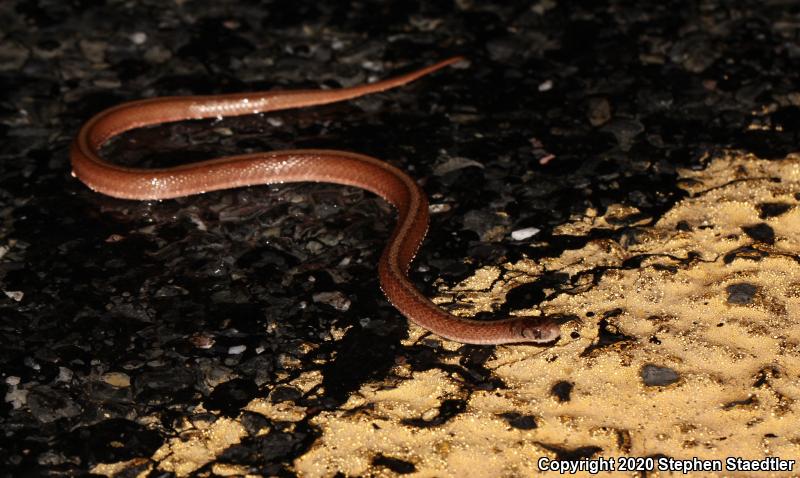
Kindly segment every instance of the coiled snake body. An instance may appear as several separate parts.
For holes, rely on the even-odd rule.
[[[396,207],[399,216],[397,224],[383,252],[378,267],[381,286],[388,300],[407,318],[428,330],[447,339],[471,344],[546,343],[554,341],[560,334],[559,326],[547,318],[515,318],[493,321],[479,321],[457,317],[439,308],[417,290],[407,277],[407,272],[428,228],[428,206],[425,194],[411,177],[386,162],[357,153],[333,150],[286,150],[229,156],[162,169],[138,169],[119,166],[107,162],[99,154],[100,147],[111,138],[129,130],[150,125],[187,120],[245,115],[338,102],[401,86],[461,60],[455,57],[415,71],[378,82],[334,90],[273,91],[205,96],[161,97],[124,103],[100,112],[84,124],[72,145],[70,154],[74,175],[93,190],[113,197],[139,200],[176,198],[215,190],[262,184],[310,181],[334,183],[362,188],[377,194]]]

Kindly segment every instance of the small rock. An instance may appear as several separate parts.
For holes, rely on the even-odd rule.
[[[294,387],[284,385],[280,385],[273,389],[269,395],[269,399],[271,403],[278,403],[288,401],[295,401],[300,399],[303,395],[302,391]]]
[[[512,239],[517,240],[524,240],[537,234],[540,232],[540,229],[533,227],[526,228],[520,229],[512,231],[511,235]]]
[[[34,370],[41,370],[41,365],[37,362],[36,362],[34,358],[30,357],[25,357],[23,361],[24,364]]]
[[[529,415],[522,415],[515,412],[505,413],[501,415],[507,422],[511,427],[522,430],[529,430],[536,429],[538,426],[536,422],[534,417]]]
[[[0,42],[0,71],[14,71],[20,69],[28,59],[30,55],[30,49],[17,42],[9,40],[7,36],[1,44]]]
[[[225,127],[216,127],[218,128],[213,128],[213,132],[221,136],[231,136],[234,134],[231,128]]]
[[[672,47],[669,53],[670,59],[674,62],[682,65],[688,71],[694,73],[701,73],[715,62],[719,54],[717,48],[716,50],[707,35],[698,33],[693,35],[687,35],[683,38],[677,41]]]
[[[204,404],[207,409],[217,411],[222,411],[224,415],[233,416],[240,415],[242,408],[258,394],[258,387],[252,380],[240,378],[237,378],[218,384],[209,395]]]
[[[159,288],[155,293],[155,297],[175,297],[179,296],[188,295],[189,291],[182,287],[172,284],[168,284]]]
[[[382,467],[386,468],[390,471],[396,473],[397,475],[401,475],[413,473],[416,471],[416,466],[411,462],[392,457],[384,456],[383,454],[379,454],[372,459],[372,466],[377,467]]]
[[[144,54],[144,59],[149,62],[159,64],[164,63],[169,60],[172,56],[171,51],[161,46],[154,46],[146,50]]]
[[[60,382],[69,383],[73,379],[74,373],[71,369],[61,366],[60,365],[58,377],[56,378],[56,382]]]
[[[794,207],[790,204],[777,202],[768,202],[766,203],[762,203],[755,205],[759,213],[759,218],[763,220],[766,219],[779,216],[785,213]]]
[[[6,379],[6,383],[10,386],[10,390],[5,394],[4,400],[6,403],[10,403],[14,410],[19,409],[25,406],[27,402],[28,391],[23,389],[18,389],[17,386],[19,383],[19,377],[10,376]]]
[[[741,229],[753,240],[772,245],[775,241],[775,234],[773,229],[766,223],[759,223],[759,224],[744,226]]]
[[[79,46],[84,56],[92,63],[103,63],[105,60],[105,54],[108,47],[108,43],[104,41],[92,41],[84,39],[79,42]]]
[[[207,334],[201,333],[194,333],[189,339],[190,343],[197,348],[204,349],[208,349],[212,347],[215,343],[215,338]]]
[[[131,42],[137,45],[141,45],[145,43],[147,40],[147,34],[143,32],[136,32],[132,34],[131,34],[129,38],[130,38]]]
[[[751,303],[756,292],[757,292],[757,288],[755,285],[747,283],[738,283],[727,286],[726,291],[728,293],[727,304],[743,305]]]
[[[574,384],[566,381],[560,381],[551,387],[551,394],[555,397],[558,402],[566,402],[570,401],[571,397],[571,393],[574,387]]]
[[[42,453],[37,457],[37,463],[42,466],[55,466],[62,465],[68,461],[64,454],[54,452],[50,450]]]
[[[445,161],[438,164],[434,167],[433,172],[436,176],[441,176],[454,171],[469,167],[478,167],[482,169],[486,167],[483,164],[477,161],[462,157],[448,157]]]
[[[611,106],[608,100],[604,98],[591,98],[588,103],[588,118],[592,126],[598,127],[601,126],[609,121],[611,117]]]
[[[130,376],[124,373],[120,372],[109,372],[102,375],[101,378],[102,380],[112,386],[119,388],[126,388],[130,386],[131,381]]]
[[[40,422],[49,423],[62,418],[68,418],[76,416],[81,413],[81,409],[79,405],[72,400],[65,392],[46,386],[38,386],[28,392],[27,403],[28,407],[31,412]]]
[[[640,375],[643,381],[646,386],[665,386],[678,381],[680,377],[678,373],[671,368],[649,364],[647,364],[641,370]]]
[[[470,210],[463,215],[463,225],[464,229],[473,231],[478,234],[482,241],[491,242],[495,242],[502,241],[508,232],[508,223],[510,222],[507,215],[491,211],[482,210]]]
[[[312,298],[315,303],[322,303],[330,306],[339,311],[348,311],[351,305],[351,301],[342,293],[337,291],[332,292],[321,292],[313,294]]]
[[[147,370],[139,374],[134,381],[134,386],[137,390],[137,394],[147,391],[160,394],[162,399],[171,399],[175,391],[184,389],[194,384],[194,373],[186,368],[162,367]]]
[[[429,205],[429,212],[432,214],[437,214],[447,212],[451,210],[452,206],[446,203],[437,203]]]
[[[422,413],[421,417],[424,421],[428,422],[432,420],[438,416],[439,414],[439,409],[437,408],[429,408],[429,409]]]
[[[486,42],[485,46],[492,60],[501,62],[506,61],[512,58],[524,49],[515,38],[510,36],[496,38]]]
[[[614,135],[620,147],[624,151],[628,151],[632,147],[634,138],[643,132],[645,129],[643,124],[636,119],[619,118],[612,121],[603,127],[603,131],[607,131]]]
[[[223,366],[216,361],[203,358],[202,359],[198,359],[196,367],[202,376],[202,383],[210,389],[212,389],[220,384],[231,380],[237,378],[237,374],[231,368]]]

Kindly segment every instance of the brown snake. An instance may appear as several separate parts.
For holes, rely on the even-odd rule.
[[[407,318],[424,328],[447,339],[471,344],[546,343],[555,341],[560,335],[560,326],[548,318],[512,318],[494,321],[482,321],[460,318],[440,309],[415,288],[407,276],[408,269],[425,235],[428,225],[428,204],[425,194],[412,178],[390,164],[365,155],[337,150],[292,150],[264,152],[224,157],[162,169],[138,169],[119,166],[107,162],[99,154],[100,147],[111,138],[131,129],[177,121],[245,115],[338,102],[401,86],[461,60],[455,57],[407,74],[369,84],[333,90],[274,91],[203,96],[159,97],[124,103],[100,112],[84,124],[72,145],[70,151],[73,174],[93,190],[113,197],[140,200],[166,199],[237,187],[273,183],[302,182],[325,182],[359,187],[379,195],[395,207],[399,216],[397,224],[384,250],[379,263],[379,275],[381,286],[388,300]]]

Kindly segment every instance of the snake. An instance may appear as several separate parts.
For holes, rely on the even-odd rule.
[[[517,316],[496,320],[478,320],[457,316],[440,308],[415,287],[408,276],[409,268],[428,230],[429,214],[427,196],[415,180],[398,168],[384,161],[360,153],[322,149],[281,150],[234,155],[163,168],[135,168],[117,165],[104,159],[100,153],[102,146],[112,138],[133,129],[175,122],[258,114],[344,101],[402,86],[443,68],[463,61],[463,57],[453,57],[414,71],[379,81],[335,89],[277,90],[211,95],[154,97],[122,103],[99,112],[83,124],[70,147],[72,174],[93,191],[116,198],[134,200],[162,200],[239,187],[280,183],[319,182],[358,187],[374,193],[393,205],[397,212],[397,222],[378,262],[379,283],[388,301],[406,318],[442,338],[466,344],[492,345],[520,343],[545,344],[553,343],[560,337],[560,325],[547,316]]]

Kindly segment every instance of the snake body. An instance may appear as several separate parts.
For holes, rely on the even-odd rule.
[[[560,336],[560,327],[548,318],[512,318],[494,321],[479,321],[457,317],[439,308],[416,289],[407,276],[408,269],[426,233],[428,225],[428,204],[425,194],[412,178],[392,165],[366,155],[336,150],[286,150],[229,156],[162,169],[140,169],[118,166],[104,160],[99,153],[101,146],[111,138],[131,129],[176,121],[245,115],[338,102],[401,86],[461,60],[455,57],[409,73],[373,83],[333,90],[303,90],[242,93],[206,96],[160,97],[124,103],[98,113],[83,125],[72,145],[70,152],[73,174],[94,191],[118,198],[141,200],[167,199],[224,189],[261,184],[311,181],[333,183],[358,187],[373,192],[391,203],[398,211],[398,222],[382,254],[378,267],[381,286],[391,304],[410,320],[439,336],[455,341],[474,344],[547,343],[555,341]]]

